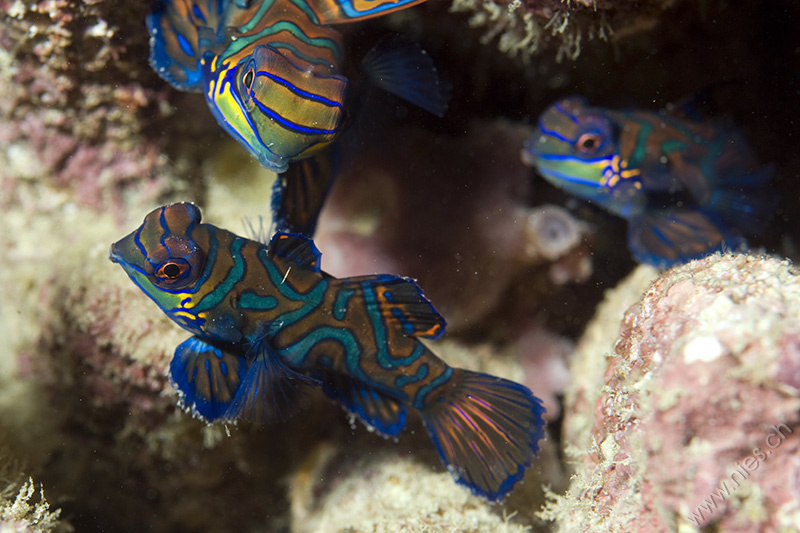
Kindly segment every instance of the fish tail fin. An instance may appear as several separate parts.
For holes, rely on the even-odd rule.
[[[155,71],[173,86],[181,90],[199,92],[203,90],[201,59],[206,51],[214,51],[218,46],[218,32],[223,5],[222,0],[157,0],[146,20],[151,40],[150,62]]]
[[[474,493],[492,501],[501,500],[522,476],[539,449],[538,441],[544,436],[545,423],[543,416],[545,410],[540,400],[522,385],[490,375],[455,368],[447,391],[437,398],[431,399],[421,412],[424,424],[440,455],[441,459],[458,483],[465,485]]]

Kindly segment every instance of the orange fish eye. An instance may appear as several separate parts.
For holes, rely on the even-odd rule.
[[[601,135],[596,132],[589,132],[581,135],[578,139],[576,145],[579,151],[586,153],[591,152],[595,150],[601,145],[602,139]]]
[[[161,282],[170,283],[183,278],[190,268],[188,264],[184,261],[171,260],[163,263],[158,268],[155,273],[157,280]]]

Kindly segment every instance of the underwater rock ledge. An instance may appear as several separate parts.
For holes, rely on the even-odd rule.
[[[716,255],[670,270],[656,280],[637,303],[626,312],[614,351],[606,358],[604,386],[593,407],[593,417],[580,417],[586,402],[576,401],[581,388],[571,389],[565,421],[567,448],[577,460],[576,473],[566,495],[552,495],[542,517],[556,521],[556,531],[632,532],[659,531],[697,531],[714,523],[715,531],[796,531],[800,526],[800,466],[796,459],[800,446],[800,278],[790,262],[750,255]],[[601,340],[593,350],[584,349],[581,356],[598,358],[608,351],[607,340]],[[573,367],[588,364],[576,357]]]

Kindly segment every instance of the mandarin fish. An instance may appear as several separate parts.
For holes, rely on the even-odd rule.
[[[345,102],[349,81],[341,73],[343,47],[340,33],[329,25],[356,21],[391,13],[420,3],[424,0],[159,0],[146,20],[151,37],[150,63],[161,77],[180,90],[203,92],[212,114],[223,128],[266,168],[281,174],[287,171],[292,163],[318,154],[340,134],[346,122]],[[396,41],[379,44],[363,59],[362,70],[374,84],[439,116],[444,114],[449,96],[447,86],[439,80],[430,57],[420,47]],[[300,167],[279,182],[273,202],[278,207],[300,195],[299,203],[283,207],[284,216],[276,219],[279,228],[312,234],[318,211],[333,178],[312,167]],[[291,214],[299,210],[299,217],[310,218],[295,225]],[[280,194],[285,187],[297,187],[285,195]]]
[[[413,280],[388,274],[336,279],[320,270],[320,254],[310,239],[296,234],[277,232],[267,245],[201,222],[201,211],[191,203],[178,203],[159,208],[148,214],[140,227],[111,247],[110,258],[175,322],[193,335],[177,347],[170,365],[170,378],[183,406],[205,421],[268,421],[283,418],[306,387],[315,386],[383,436],[396,437],[406,425],[408,410],[418,412],[445,465],[457,481],[488,500],[501,500],[521,477],[537,452],[544,430],[543,405],[526,387],[501,378],[448,366],[419,339],[439,339],[447,325]]]
[[[526,142],[521,154],[523,161],[532,166],[548,181],[568,193],[589,201],[628,221],[628,245],[637,261],[662,268],[681,263],[718,251],[745,246],[744,234],[757,234],[767,222],[774,198],[768,184],[773,173],[772,166],[760,168],[746,141],[726,120],[702,118],[686,109],[676,108],[659,112],[641,111],[617,111],[589,107],[583,98],[571,97],[552,105],[540,116],[537,129]]]

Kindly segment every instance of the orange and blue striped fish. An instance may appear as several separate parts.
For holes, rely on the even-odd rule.
[[[170,366],[171,379],[184,406],[205,421],[269,421],[286,415],[304,388],[314,385],[383,436],[398,436],[406,425],[408,410],[418,412],[443,461],[456,480],[487,500],[501,500],[522,476],[536,454],[544,433],[543,404],[525,386],[494,376],[450,367],[421,342],[421,338],[437,339],[445,332],[445,322],[412,279],[388,275],[379,275],[337,279],[320,270],[320,253],[309,239],[299,235],[278,232],[267,244],[247,239],[201,221],[200,209],[186,202],[161,207],[148,214],[140,227],[111,247],[110,258],[175,322],[193,335],[178,346]]]
[[[420,3],[424,0],[211,0],[159,0],[147,20],[151,41],[150,62],[158,74],[178,89],[204,93],[209,107],[220,125],[266,168],[279,173],[287,172],[290,163],[316,155],[338,137],[345,123],[345,101],[349,80],[340,73],[344,54],[340,32],[328,25],[357,21],[391,13]],[[363,63],[366,76],[384,89],[440,116],[447,108],[447,87],[439,81],[432,62],[422,49],[405,46],[403,52],[372,53]],[[307,181],[321,190],[309,192],[315,210],[319,208],[315,194],[324,198],[332,178],[326,177],[317,185],[313,176]],[[313,227],[300,229],[310,235]]]
[[[553,104],[539,117],[538,126],[526,143],[521,155],[524,162],[534,167],[546,180],[569,193],[589,201],[628,221],[628,245],[637,261],[660,267],[668,267],[726,249],[735,249],[745,244],[744,234],[757,234],[768,221],[775,198],[768,184],[773,173],[772,166],[760,167],[743,136],[726,120],[702,117],[687,104],[659,112],[640,110],[613,110],[589,106],[582,97],[570,97]]]

